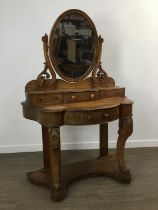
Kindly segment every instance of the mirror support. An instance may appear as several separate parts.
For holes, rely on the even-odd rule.
[[[103,40],[104,42],[103,38],[100,37],[102,36],[99,36],[97,42],[97,52],[96,63],[92,72],[92,76],[93,86],[96,87],[102,86],[106,87],[111,86],[115,86],[115,81],[110,77],[108,77],[107,73],[105,71],[102,67],[101,65],[101,61],[99,60],[101,60],[102,46]]]
[[[53,87],[55,83],[56,79],[56,75],[50,60],[49,55],[48,48],[49,50],[48,41],[48,35],[46,34],[42,37],[43,47],[44,54],[45,60],[44,65],[44,70],[38,75],[37,80],[40,87],[46,87],[48,86]],[[51,75],[51,82],[48,82],[50,78]],[[49,73],[46,71],[49,70]]]
[[[92,28],[96,38],[95,39],[95,45],[96,43],[95,50],[95,54],[93,62],[90,68],[90,71],[78,79],[76,79],[68,78],[59,74],[60,72],[55,62],[52,61],[50,51],[51,53],[51,47],[52,47],[50,43],[48,45],[48,35],[46,34],[42,37],[44,56],[45,58],[44,67],[43,71],[38,75],[37,79],[37,83],[35,85],[35,81],[34,81],[30,83],[29,83],[27,87],[32,86],[33,82],[33,86],[35,86],[41,89],[55,89],[57,85],[56,73],[61,77],[63,82],[67,82],[74,83],[81,82],[86,79],[88,83],[89,79],[91,82],[89,83],[91,87],[110,87],[115,86],[115,82],[113,78],[109,77],[101,65],[101,60],[102,48],[103,38],[100,36],[98,36],[95,27],[93,23],[90,19],[84,12],[77,10],[70,10],[65,12],[57,19],[57,20],[54,25],[49,38],[51,38],[51,35],[54,31],[56,26],[66,14],[70,14],[74,12],[81,15],[88,20]],[[88,78],[88,73],[89,75],[91,71],[92,72],[92,76]]]
[[[93,87],[99,87],[101,86],[106,87],[111,86],[115,86],[115,81],[110,77],[108,77],[108,76],[104,69],[102,68],[100,59],[101,61],[102,46],[103,40],[100,35],[97,40],[97,45],[96,54],[97,52],[96,60],[94,68],[92,72],[92,81]],[[38,84],[41,87],[54,87],[56,80],[56,74],[51,63],[48,50],[49,49],[48,42],[48,36],[46,33],[42,38],[44,55],[45,59],[44,65],[44,70],[39,74],[37,78]],[[49,69],[49,73],[48,71]],[[51,76],[51,80],[50,78]]]

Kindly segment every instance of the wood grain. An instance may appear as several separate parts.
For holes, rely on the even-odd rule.
[[[43,148],[43,160],[44,168],[39,170],[28,173],[28,178],[30,182],[37,185],[44,186],[50,189],[52,199],[55,201],[59,201],[65,198],[68,186],[73,182],[83,178],[102,175],[110,177],[124,183],[130,183],[131,179],[130,171],[126,166],[124,154],[124,149],[127,138],[133,133],[132,108],[133,102],[125,96],[125,88],[121,87],[115,86],[115,81],[110,77],[107,74],[102,67],[100,62],[101,58],[102,44],[103,40],[100,35],[98,38],[94,24],[86,14],[78,10],[70,10],[61,15],[57,20],[52,28],[50,40],[53,35],[54,29],[64,15],[72,12],[76,12],[83,15],[90,23],[95,33],[96,47],[96,52],[92,63],[88,71],[81,77],[74,80],[64,77],[61,73],[52,57],[50,59],[50,52],[53,46],[48,46],[48,36],[46,35],[42,38],[45,58],[45,66],[43,71],[39,74],[38,78],[27,83],[25,89],[26,100],[22,103],[23,111],[23,116],[28,119],[36,121],[42,126]],[[100,126],[100,148],[99,155],[94,159],[79,162],[71,164],[63,165],[61,162],[61,153],[60,126],[67,125],[93,125],[98,123]],[[108,152],[108,123],[115,120],[119,120],[119,127],[117,143],[116,154],[111,156]],[[64,80],[56,79],[55,71],[61,76]],[[90,72],[93,73],[91,77],[86,78]],[[50,74],[46,71],[49,70],[52,77],[50,80]]]

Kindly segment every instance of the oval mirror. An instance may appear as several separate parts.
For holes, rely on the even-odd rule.
[[[50,59],[54,68],[60,77],[65,80],[75,82],[85,79],[92,70],[94,66],[94,62],[96,58],[96,47],[97,33],[94,25],[91,19],[82,11],[73,9],[74,10],[69,10],[60,15],[56,21],[51,31],[49,39],[49,53]]]

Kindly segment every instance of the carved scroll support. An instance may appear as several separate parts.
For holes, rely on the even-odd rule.
[[[115,86],[115,81],[110,77],[108,77],[107,73],[103,69],[101,65],[101,59],[102,47],[103,39],[99,35],[97,42],[97,52],[96,50],[97,56],[96,63],[93,70],[92,74],[92,78],[93,86],[95,87],[102,86],[104,87]]]
[[[50,166],[51,184],[51,191],[52,199],[58,201],[58,200],[62,200],[64,195],[64,191],[62,187],[61,180],[61,159],[60,142],[60,128],[58,127],[48,128],[49,134],[49,139],[50,157]]]
[[[119,134],[117,142],[116,155],[117,162],[120,173],[121,178],[122,176],[123,181],[128,183],[129,181],[130,183],[131,179],[130,171],[127,169],[124,157],[124,149],[127,138],[132,134],[133,130],[133,121],[131,116],[129,117],[123,117],[119,119],[119,129],[118,134]]]
[[[48,36],[46,33],[42,38],[43,44],[43,48],[45,60],[44,65],[44,70],[38,75],[37,80],[40,87],[46,87],[50,86],[51,87],[55,85],[56,77],[56,75],[50,60],[49,55],[48,48],[49,50],[48,41]],[[49,73],[48,71],[49,69]]]

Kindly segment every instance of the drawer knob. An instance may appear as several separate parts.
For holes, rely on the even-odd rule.
[[[93,98],[94,98],[95,94],[91,94],[90,97]]]
[[[88,119],[92,119],[92,116],[90,115],[87,116]]]
[[[74,95],[73,94],[71,98],[74,99],[77,97]]]
[[[104,117],[109,117],[109,113],[104,113]]]

